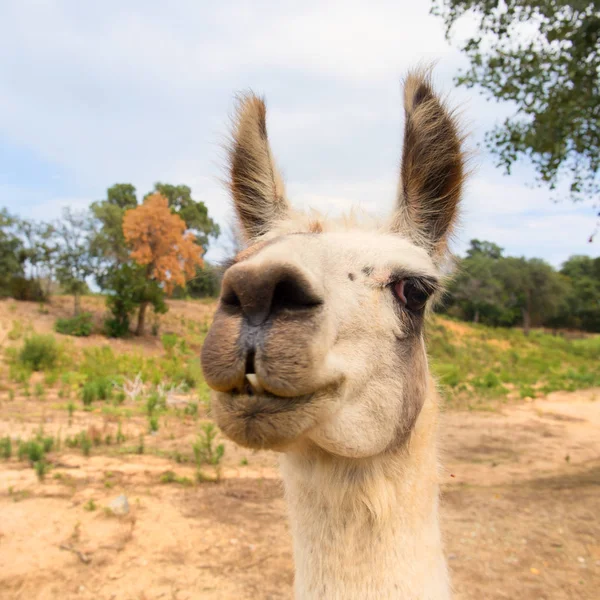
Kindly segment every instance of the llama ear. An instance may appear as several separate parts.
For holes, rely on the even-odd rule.
[[[230,179],[229,183],[242,232],[246,239],[253,239],[267,232],[274,222],[285,217],[289,210],[289,205],[285,197],[283,182],[273,161],[267,135],[266,124],[266,108],[262,99],[251,94],[242,97],[239,101],[233,132],[233,136],[230,152]]]
[[[458,206],[465,177],[465,157],[461,147],[463,140],[454,116],[434,93],[428,72],[412,72],[406,79],[404,89],[405,120],[404,141],[397,206],[392,225],[393,230],[412,238],[417,244],[425,247],[432,256],[440,257],[446,249],[447,241],[458,216]]]

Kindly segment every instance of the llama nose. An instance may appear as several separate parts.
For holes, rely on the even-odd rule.
[[[223,279],[221,301],[223,305],[233,310],[240,310],[248,322],[254,326],[260,326],[273,314],[283,311],[300,311],[314,309],[323,303],[321,295],[317,293],[314,284],[310,281],[311,277],[298,266],[286,264],[278,264],[262,266],[240,264],[233,266],[227,270]]]

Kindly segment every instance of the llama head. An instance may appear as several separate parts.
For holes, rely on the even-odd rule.
[[[346,457],[370,457],[402,442],[411,430],[423,404],[430,383],[422,332],[425,311],[442,278],[440,267],[457,213],[464,175],[462,141],[454,118],[434,93],[428,76],[417,72],[407,77],[404,93],[406,119],[400,182],[396,209],[387,223],[368,229],[350,221],[334,222],[296,213],[289,204],[268,143],[264,102],[251,95],[240,100],[230,157],[230,188],[246,245],[225,272],[218,309],[202,350],[202,366],[207,383],[215,391],[212,408],[223,433],[241,445],[286,451],[316,446],[327,452]]]

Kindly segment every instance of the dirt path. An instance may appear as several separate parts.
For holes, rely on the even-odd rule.
[[[168,470],[193,478],[193,469],[156,456],[94,456],[87,459],[78,454],[61,454],[62,468],[56,468],[43,485],[37,482],[33,470],[14,460],[0,463],[0,599],[207,599],[268,599],[291,598],[293,575],[291,545],[274,455],[247,455],[248,465],[239,465],[244,452],[228,447],[223,482],[189,486],[159,483],[161,474]],[[496,413],[451,412],[444,415],[443,525],[457,599],[597,599],[600,577],[600,389],[570,394],[562,393]],[[131,511],[126,517],[108,516],[103,508],[120,493],[128,495]],[[8,403],[0,408],[0,429],[16,427],[14,409]],[[177,432],[161,431],[164,446],[188,434],[177,424]],[[18,422],[21,429],[41,418],[39,410],[29,418],[21,413]],[[43,411],[43,418],[50,427],[53,415]]]

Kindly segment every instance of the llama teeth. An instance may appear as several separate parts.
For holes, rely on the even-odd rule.
[[[246,378],[249,383],[253,389],[256,393],[262,393],[264,390],[259,381],[256,375],[257,374],[246,374]]]

